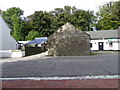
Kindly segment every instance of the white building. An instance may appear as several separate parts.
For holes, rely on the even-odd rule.
[[[0,37],[1,35],[0,40],[0,50],[15,50],[16,48],[16,44],[17,44],[15,39],[10,35],[10,29],[6,23],[3,19],[1,15],[0,16]]]
[[[120,34],[119,36],[120,30],[119,29],[117,30],[106,30],[94,31],[90,31],[86,33],[90,34],[91,38],[91,50],[101,50],[99,51],[106,50],[120,50]]]
[[[25,56],[25,52],[24,51],[16,50],[18,48],[16,47],[17,43],[16,41],[10,34],[10,29],[6,23],[3,19],[1,15],[0,16],[0,57],[21,57]]]

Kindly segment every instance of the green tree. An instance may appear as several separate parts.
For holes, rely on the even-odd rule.
[[[13,8],[10,8],[5,11],[3,11],[3,15],[2,15],[4,19],[8,25],[11,29],[11,33],[14,38],[18,41],[19,40],[24,40],[24,37],[21,36],[24,34],[24,30],[22,33],[22,20],[21,16],[23,15],[23,10],[20,10],[22,9],[15,7],[11,7]]]
[[[37,37],[39,37],[39,33],[36,31],[32,31],[34,30],[30,31],[26,37],[26,40],[32,40],[36,38]]]
[[[26,37],[28,35],[29,31],[33,30],[33,26],[32,23],[27,19],[29,18],[24,18],[23,20],[22,18],[21,27],[21,35],[24,41]]]
[[[92,26],[95,21],[96,16],[95,18],[94,13],[93,11],[87,11],[78,9],[74,6],[75,7],[66,6],[65,5],[63,9],[61,8],[56,8],[55,11],[52,11],[53,14],[51,15],[53,15],[52,24],[51,26],[57,29],[63,25],[67,22],[69,22],[78,28],[79,28],[84,31],[88,31],[92,30]]]
[[[96,25],[97,29],[100,30],[107,30],[114,29],[118,29],[119,25],[120,25],[119,20],[119,18],[118,20],[120,13],[119,15],[120,8],[117,7],[120,7],[118,3],[114,2],[110,2],[108,3],[107,3],[100,7],[98,12],[97,15],[98,19],[98,23]]]
[[[48,36],[52,33],[50,32],[54,32],[51,30],[52,25],[51,24],[53,19],[52,18],[51,13],[40,11],[35,11],[35,13],[30,16],[28,16],[29,20],[32,25],[31,30],[38,31],[39,35],[42,36]]]
[[[19,17],[15,14],[13,15],[12,15],[11,19],[13,26],[13,31],[12,35],[17,41],[22,40],[21,31],[21,23],[20,25],[21,22],[20,17]]]
[[[15,7],[11,7],[13,8],[10,8],[5,11],[3,11],[3,15],[2,15],[4,19],[10,28],[12,29],[13,26],[11,18],[15,13],[17,17],[21,17],[19,16],[23,15],[23,10],[20,10],[22,9]]]
[[[48,12],[44,11],[35,11],[32,15],[28,16],[28,19],[30,27],[29,29],[29,31],[31,27],[31,30],[37,31],[40,34],[38,35],[43,37],[44,36],[48,37],[50,35],[60,27],[66,23],[69,22],[74,25],[78,28],[79,28],[84,31],[88,31],[92,30],[92,26],[95,20],[94,12],[92,11],[87,11],[78,9],[75,7],[68,6],[64,6],[64,8],[55,8],[55,10],[53,11]]]
[[[71,6],[64,6],[64,12],[68,14],[71,14],[72,8]]]
[[[120,1],[116,1],[113,6],[113,14],[114,18],[116,18],[120,24]]]
[[[15,40],[31,40],[35,38],[36,37],[46,36],[47,38],[50,35],[60,27],[66,23],[69,22],[78,28],[84,31],[88,31],[92,30],[92,25],[94,24],[95,20],[94,12],[92,11],[87,11],[78,9],[74,6],[75,7],[68,6],[64,6],[64,8],[55,8],[55,10],[49,12],[43,11],[36,11],[31,15],[27,17],[23,18],[20,17],[23,15],[23,11],[19,8],[14,7],[7,10],[3,12],[3,16],[5,20],[8,24],[12,30],[11,34],[17,39]],[[33,32],[34,34],[32,34]],[[33,37],[31,36],[33,35]]]

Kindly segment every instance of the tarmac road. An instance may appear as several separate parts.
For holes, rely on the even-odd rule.
[[[25,61],[7,62],[2,64],[2,78],[11,78],[28,77],[52,77],[56,76],[63,77],[79,76],[94,75],[117,75],[118,73],[118,54],[112,53],[114,54],[107,55],[103,55],[85,56],[73,56],[57,57],[53,57],[39,58]]]

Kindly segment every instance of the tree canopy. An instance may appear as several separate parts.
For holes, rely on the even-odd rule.
[[[26,40],[32,40],[37,37],[39,37],[39,33],[36,31],[30,31],[26,37]]]
[[[97,14],[98,19],[98,23],[96,24],[96,28],[99,30],[107,30],[114,29],[118,29],[118,28],[120,25],[120,1],[115,1],[117,2],[111,2],[107,3],[100,7],[100,8]]]
[[[11,29],[12,29],[11,32],[12,35],[17,41],[22,40],[31,40],[35,38],[36,37],[48,37],[60,27],[66,23],[68,22],[72,24],[83,31],[92,31],[94,26],[98,30],[103,30],[118,29],[118,28],[120,25],[120,1],[116,1],[114,2],[109,2],[101,6],[100,6],[99,10],[95,16],[95,13],[92,11],[88,10],[86,11],[81,9],[77,9],[74,5],[74,7],[69,6],[65,6],[62,8],[56,8],[52,11],[48,12],[44,11],[35,11],[33,14],[26,17],[23,17],[23,10],[19,9],[21,8],[14,7],[10,8],[5,11],[1,12],[3,13],[3,17],[8,24]]]
[[[2,12],[4,20],[5,20],[11,29],[13,29],[11,28],[13,27],[11,18],[15,13],[17,17],[19,17],[23,15],[23,10],[19,8],[15,7],[14,7],[7,9],[7,10]]]

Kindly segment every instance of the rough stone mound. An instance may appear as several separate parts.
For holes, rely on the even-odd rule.
[[[86,33],[80,30],[79,30],[72,25],[73,24],[67,23],[66,24],[62,26],[62,27],[58,29],[58,31],[54,33],[50,36],[48,38],[48,55],[55,56],[79,56],[90,55],[90,36]]]

